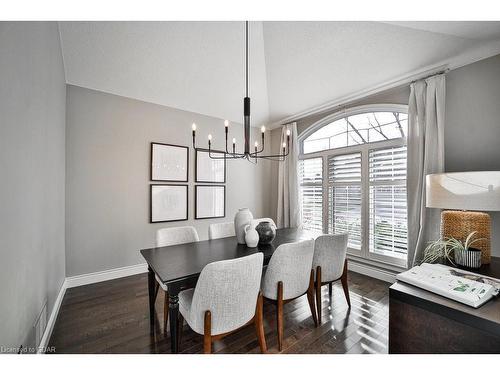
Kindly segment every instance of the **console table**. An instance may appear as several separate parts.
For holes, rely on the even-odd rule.
[[[411,285],[401,282],[396,282],[389,289],[389,353],[500,353],[500,295],[476,309]],[[497,278],[500,278],[500,258],[493,256],[491,264],[482,266],[479,270],[474,272]]]

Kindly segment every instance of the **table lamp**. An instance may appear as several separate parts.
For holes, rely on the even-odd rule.
[[[477,231],[475,238],[483,239],[475,243],[474,247],[481,250],[481,262],[488,265],[491,260],[491,222],[490,215],[482,211],[500,211],[500,171],[478,171],[476,172],[464,172],[431,174],[426,176],[426,206],[430,208],[437,208],[448,209],[441,212],[441,237],[452,237],[464,241],[471,232]]]

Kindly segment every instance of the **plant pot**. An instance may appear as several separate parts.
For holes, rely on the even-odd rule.
[[[471,268],[479,268],[481,265],[481,250],[473,248],[469,248],[468,250],[460,250],[454,249],[454,255],[455,263],[461,266]]]

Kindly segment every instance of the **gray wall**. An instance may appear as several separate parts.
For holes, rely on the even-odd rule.
[[[452,71],[447,75],[446,101],[445,156],[445,170],[451,172],[460,171],[500,170],[500,55],[498,55]],[[492,253],[500,257],[500,212],[491,212],[492,222]]]
[[[1,253],[0,272],[0,345],[6,347],[30,346],[35,344],[33,325],[46,300],[49,315],[65,276],[64,224],[65,145],[65,79],[57,25],[53,22],[0,22],[0,216],[0,249]]]
[[[198,142],[206,147],[208,133],[212,133],[215,141],[214,148],[222,148],[224,138],[223,121],[219,119],[95,91],[75,86],[68,86],[67,90],[66,185],[66,262],[67,276],[71,276],[144,263],[138,249],[154,246],[155,232],[158,228],[173,226],[194,225],[202,240],[208,237],[208,224],[216,222],[232,221],[235,213],[239,207],[249,207],[256,217],[267,215],[269,211],[269,161],[262,161],[256,166],[244,160],[227,161],[226,206],[226,218],[220,219],[194,220],[194,151],[190,149],[189,184],[189,221],[149,224],[150,146],[151,141],[191,146],[191,122],[198,123]],[[241,125],[231,125],[230,137],[236,137],[241,144],[243,133]]]
[[[445,161],[446,171],[500,170],[500,55],[498,55],[452,71],[447,74],[446,95]],[[364,104],[383,103],[408,104],[409,92],[409,85],[381,93],[346,105],[350,107]],[[500,212],[491,212],[492,222],[492,253],[500,257]],[[320,119],[337,110],[329,111],[299,119],[297,125],[299,134]],[[277,165],[273,165],[272,170],[271,181],[273,188],[272,195],[272,217],[276,217],[277,187]],[[278,149],[281,129],[274,129],[272,133],[272,146],[274,150]]]

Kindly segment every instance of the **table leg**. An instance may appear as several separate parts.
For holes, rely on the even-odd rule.
[[[155,304],[155,275],[153,271],[149,266],[148,268],[148,281],[149,303],[150,325],[151,332],[152,331],[154,330]]]
[[[171,350],[172,353],[178,353],[178,342],[177,338],[178,334],[178,316],[179,306],[178,302],[179,300],[178,296],[179,290],[173,288],[169,288],[169,314],[170,328]]]

